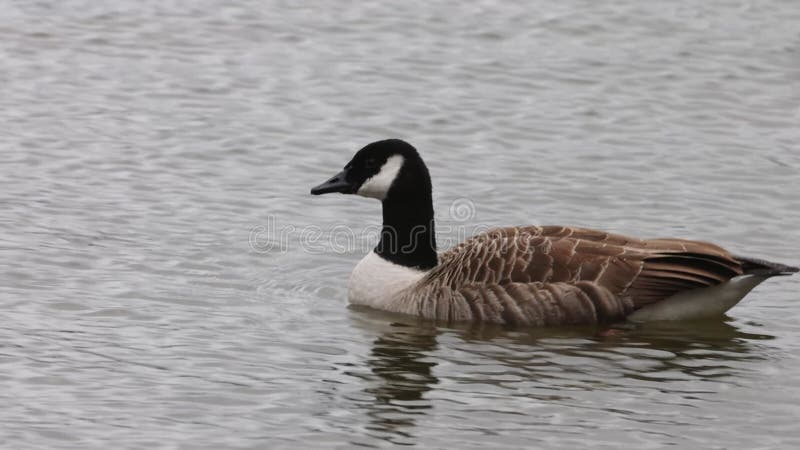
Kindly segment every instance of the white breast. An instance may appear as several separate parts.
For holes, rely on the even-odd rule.
[[[414,313],[410,311],[401,311],[399,305],[404,303],[397,294],[416,283],[424,276],[426,272],[402,266],[391,262],[379,256],[373,251],[368,254],[357,264],[352,273],[349,282],[349,300],[351,304],[368,306],[373,308],[397,312]]]

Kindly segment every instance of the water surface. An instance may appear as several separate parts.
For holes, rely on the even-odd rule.
[[[103,2],[69,1],[3,1],[0,19],[0,292],[0,445],[11,448],[339,448],[404,444],[433,448],[660,448],[797,448],[800,444],[800,314],[799,277],[772,280],[756,290],[723,321],[616,329],[513,330],[483,326],[440,327],[346,307],[346,277],[373,240],[380,216],[377,202],[342,196],[310,197],[307,190],[336,172],[363,144],[385,137],[404,137],[420,149],[432,172],[441,244],[452,244],[483,226],[521,224],[569,224],[649,237],[674,236],[710,240],[746,255],[798,264],[800,235],[800,4],[792,0],[677,2],[434,2],[134,1]],[[344,249],[329,236],[344,236]]]

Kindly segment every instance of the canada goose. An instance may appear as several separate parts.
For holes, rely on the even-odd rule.
[[[528,226],[494,229],[478,235],[438,255],[436,251],[431,181],[428,170],[415,148],[402,140],[391,139],[372,143],[359,150],[340,173],[310,190],[313,195],[337,192],[375,198],[382,201],[383,225],[379,244],[357,264],[349,279],[349,301],[354,304],[442,321],[482,321],[517,325],[540,326],[605,323],[618,321],[683,320],[719,316],[739,302],[750,290],[769,277],[797,272],[797,268],[750,258],[736,257],[715,244],[677,239],[637,239],[594,230],[559,226]]]

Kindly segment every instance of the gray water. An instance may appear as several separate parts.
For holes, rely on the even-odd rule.
[[[371,244],[380,218],[378,202],[344,196],[310,197],[307,190],[337,171],[359,147],[379,138],[404,137],[420,149],[432,172],[441,244],[445,247],[487,225],[568,224],[649,237],[674,236],[715,241],[734,253],[800,264],[800,3],[794,0],[491,2],[87,1],[0,1],[0,446],[7,448],[338,448],[408,444],[428,448],[798,448],[800,444],[800,276],[769,280],[720,321],[632,328],[521,330],[474,326],[443,327],[346,307],[346,276]]]

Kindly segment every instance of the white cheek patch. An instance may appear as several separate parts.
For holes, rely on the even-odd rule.
[[[403,165],[405,159],[400,155],[393,155],[384,163],[379,172],[364,182],[358,190],[356,194],[366,197],[376,198],[380,200],[384,199]]]

